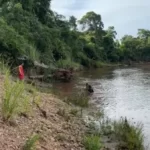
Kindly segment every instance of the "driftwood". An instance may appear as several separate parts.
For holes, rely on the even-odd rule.
[[[44,75],[39,75],[35,76],[29,76],[29,79],[43,79],[44,77]]]
[[[53,74],[53,77],[58,80],[62,80],[69,81],[72,79],[73,75],[73,74],[72,70],[60,69],[56,70]]]
[[[37,67],[45,69],[48,69],[49,67],[43,63],[40,63],[36,61],[34,61],[34,66]]]
[[[42,75],[38,75],[34,76],[29,76],[29,79],[34,80],[43,80],[48,78],[52,78],[54,76],[50,75],[46,75],[48,76]]]

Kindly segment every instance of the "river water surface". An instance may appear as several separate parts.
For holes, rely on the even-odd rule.
[[[114,119],[118,119],[121,117],[126,117],[134,123],[135,122],[139,122],[143,124],[143,128],[145,137],[145,144],[150,143],[150,87],[150,66],[148,65],[135,67],[130,68],[126,67],[122,68],[123,67],[117,68],[104,68],[96,70],[89,70],[79,73],[76,78],[72,82],[68,83],[60,83],[54,84],[54,87],[58,89],[64,93],[67,94],[71,93],[74,88],[76,87],[80,88],[85,87],[86,82],[90,83],[93,87],[95,92],[94,93],[91,98],[92,103],[95,103],[96,105],[99,109],[103,109],[105,114],[110,118]]]

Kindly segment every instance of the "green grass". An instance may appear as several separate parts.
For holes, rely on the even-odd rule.
[[[93,66],[96,68],[102,68],[104,65],[104,63],[100,61],[94,61]]]
[[[73,107],[70,111],[70,114],[74,115],[72,116],[77,116],[77,115],[79,111],[78,109],[74,108]]]
[[[0,72],[1,74],[5,74],[6,72],[10,72],[10,70],[8,66],[9,65],[5,63],[4,59],[0,56]]]
[[[4,18],[1,17],[0,20],[0,41],[1,45],[3,45],[4,50],[5,48],[6,54],[8,51],[11,55],[13,53],[16,57],[19,53],[21,55],[25,55],[32,60],[38,60],[39,58],[39,54],[35,47],[36,46],[31,45],[29,41],[23,36],[18,33],[12,26],[8,25]],[[14,50],[13,51],[13,52],[10,51]]]
[[[63,108],[61,109],[59,109],[57,113],[57,114],[65,119],[65,121],[69,121],[71,119],[69,113]]]
[[[85,108],[89,106],[89,102],[90,98],[86,95],[88,94],[77,92],[76,92],[72,94],[66,98],[65,102],[74,104],[75,105],[80,107]]]
[[[101,118],[98,125],[98,122],[91,121],[89,124],[88,131],[87,129],[87,134],[92,135],[99,136],[103,138],[104,137],[111,137],[113,143],[114,141],[117,142],[118,142],[118,149],[122,149],[123,147],[129,150],[144,150],[144,138],[142,130],[142,126],[141,124],[137,124],[137,125],[131,123],[126,119],[122,119],[115,121],[111,121],[110,119],[106,118]]]
[[[113,63],[107,62],[97,61],[93,61],[93,66],[94,68],[98,68],[111,67],[116,67],[122,65],[119,63]]]
[[[25,87],[25,90],[32,95],[33,101],[33,103],[37,104],[35,105],[40,105],[41,101],[41,98],[38,92],[38,89],[34,86],[31,84],[24,83]]]
[[[143,144],[144,142],[144,137],[142,131],[142,125],[139,124],[136,126],[130,123],[125,119],[121,119],[118,121],[116,121],[113,123],[114,131],[115,134],[118,139],[126,143],[126,147],[130,150],[144,150]]]
[[[75,62],[74,62],[70,59],[66,59],[64,60],[62,59],[57,62],[57,66],[58,68],[69,69],[73,68],[75,70],[79,70],[81,67],[81,65]]]
[[[35,135],[31,137],[30,137],[26,142],[23,148],[23,150],[35,150],[36,143],[39,139],[40,138],[39,135]]]
[[[29,111],[30,109],[30,104],[29,97],[25,92],[25,88],[24,83],[20,81],[14,82],[11,80],[10,75],[8,72],[5,74],[4,89],[4,94],[2,102],[2,114],[3,118],[5,121],[9,121],[11,119],[16,115],[21,113],[25,113]]]
[[[84,139],[84,142],[83,143],[86,149],[87,150],[100,150],[101,147],[102,149],[102,144],[100,140],[100,137],[99,136],[89,135],[90,136],[86,136]]]

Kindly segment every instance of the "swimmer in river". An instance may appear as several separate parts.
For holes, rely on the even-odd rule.
[[[92,86],[87,83],[86,84],[86,91],[88,91],[90,93],[94,93],[94,91],[92,87]]]

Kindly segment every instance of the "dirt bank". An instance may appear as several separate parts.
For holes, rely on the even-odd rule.
[[[48,94],[40,92],[35,93],[41,98],[40,103],[35,103],[32,97],[34,94],[32,90],[34,88],[32,87],[26,89],[26,94],[29,95],[32,100],[31,107],[31,111],[29,111],[28,115],[24,114],[17,116],[10,121],[9,122],[3,121],[1,109],[0,107],[0,150],[21,150],[25,144],[27,140],[31,138],[33,135],[37,134],[41,137],[36,144],[36,149],[39,150],[85,150],[85,146],[89,150],[107,150],[124,150],[122,149],[131,150],[144,150],[143,143],[143,136],[141,128],[137,128],[128,122],[128,120],[121,119],[120,121],[111,122],[111,120],[104,118],[102,112],[98,112],[95,105],[91,104],[88,109],[84,109],[85,111],[81,111],[86,120],[86,124],[83,119],[76,114],[77,107],[75,108],[62,101],[52,94]],[[82,102],[86,100],[90,101],[84,97],[76,96],[69,99],[69,103],[74,101],[74,104],[82,104]],[[0,102],[2,102],[4,93],[4,76],[0,75]],[[32,150],[30,149],[23,149],[24,150]],[[98,121],[97,123],[94,121]]]
[[[36,133],[40,135],[40,139],[38,143],[37,144],[37,150],[80,150],[84,149],[83,145],[82,144],[82,137],[84,133],[85,129],[84,123],[78,118],[75,117],[69,113],[72,108],[68,105],[54,96],[50,94],[41,93],[37,93],[41,96],[41,103],[40,105],[43,110],[46,111],[46,118],[42,115],[38,108],[34,105],[32,106],[32,110],[30,114],[27,119],[25,116],[17,116],[11,124],[2,121],[1,111],[0,114],[0,150],[18,150],[22,149],[23,146],[28,138],[32,136],[35,132]],[[3,87],[4,77],[0,75],[0,99],[2,100],[3,91]]]

